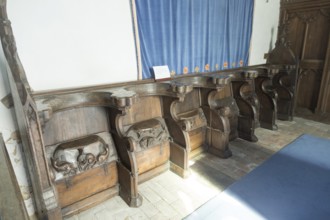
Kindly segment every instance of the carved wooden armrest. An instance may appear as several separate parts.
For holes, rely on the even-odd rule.
[[[256,106],[252,105],[251,104],[250,102],[244,99],[237,99],[236,102],[239,109],[239,114],[246,116],[249,116],[253,118],[253,119],[257,119],[257,111],[258,113]]]
[[[217,109],[217,111],[220,116],[227,117],[231,116],[232,112],[230,108],[227,106],[223,106],[225,107],[219,107],[221,108]]]
[[[119,89],[111,91],[111,95],[112,103],[118,108],[126,108],[132,106],[137,100],[137,94],[133,91],[129,91],[125,89]]]
[[[256,70],[246,70],[248,71],[244,71],[240,73],[242,78],[251,79],[253,79],[257,77],[258,75],[258,71]]]
[[[256,94],[254,93],[251,94],[245,99],[252,104],[252,105],[257,107],[258,109],[259,105],[260,105],[259,100]]]
[[[216,74],[218,75],[212,75],[211,78],[212,76],[212,81],[214,85],[218,88],[218,87],[222,87],[229,84],[231,81],[232,76],[230,75],[220,75]]]
[[[193,85],[191,84],[187,84],[176,81],[171,81],[171,85],[170,85],[172,92],[174,92],[176,94],[180,101],[183,101],[184,97],[187,93],[190,93],[193,89]]]
[[[279,72],[274,78],[274,87],[278,92],[278,97],[281,97],[287,99],[293,99],[294,95],[293,89],[294,91],[294,84],[293,86],[290,78],[289,73],[285,72]]]
[[[257,96],[255,92],[253,86],[246,82],[240,87],[240,95],[241,97],[252,105],[258,107],[259,105],[259,101]]]
[[[226,106],[222,107],[221,107],[217,109],[216,110],[217,114],[219,115],[222,121],[222,128],[224,133],[230,133],[230,127],[229,123],[228,118],[234,116],[236,113],[232,111],[230,107]],[[222,119],[225,118],[226,118],[226,120]]]

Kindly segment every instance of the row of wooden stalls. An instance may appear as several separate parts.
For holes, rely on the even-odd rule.
[[[239,138],[254,142],[258,140],[254,132],[258,126],[276,131],[276,119],[291,120],[294,101],[294,87],[295,67],[288,65],[265,65],[228,71],[180,77],[165,82],[136,82],[96,89],[88,89],[84,91],[71,91],[58,94],[54,93],[34,95],[26,109],[28,129],[32,139],[33,152],[30,158],[36,163],[40,176],[41,183],[47,182],[52,190],[46,192],[51,196],[45,199],[45,191],[41,195],[47,211],[51,207],[60,209],[59,215],[68,216],[90,207],[115,195],[119,195],[129,206],[138,207],[143,203],[139,190],[139,184],[169,169],[184,178],[189,175],[189,159],[204,150],[225,159],[232,155],[229,146],[229,141]],[[52,198],[53,202],[48,204],[46,200]]]
[[[285,45],[280,43],[269,56],[267,64],[262,65],[202,74],[178,76],[168,81],[157,82],[151,81],[138,81],[120,84],[40,93],[32,93],[17,53],[16,47],[10,23],[7,19],[5,10],[1,10],[2,23],[0,27],[1,41],[9,68],[9,76],[11,91],[22,141],[25,159],[28,166],[38,218],[43,219],[60,219],[64,216],[69,216],[89,208],[118,194],[129,206],[136,207],[142,205],[142,197],[139,193],[139,184],[169,169],[184,178],[189,175],[189,159],[203,151],[217,155],[221,160],[232,155],[229,145],[229,141],[239,138],[254,142],[258,140],[254,132],[258,126],[273,130],[277,129],[276,119],[292,120],[296,79],[295,59],[286,50]]]

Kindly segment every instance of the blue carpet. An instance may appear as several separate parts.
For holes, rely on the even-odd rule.
[[[241,219],[247,220],[251,219],[298,220],[330,220],[330,140],[316,137],[306,134],[301,136],[274,155],[254,170],[232,185],[224,191],[206,203],[184,219],[190,220],[199,219],[226,219],[230,220]]]

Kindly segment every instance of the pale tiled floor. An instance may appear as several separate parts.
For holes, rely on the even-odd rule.
[[[139,186],[140,193],[143,197],[143,205],[138,208],[129,208],[119,195],[93,208],[79,214],[71,217],[70,220],[91,220],[95,219],[100,220],[116,219],[120,220],[137,219],[181,219],[209,200],[235,181],[253,169],[281,148],[292,141],[303,133],[308,133],[316,136],[330,138],[330,125],[320,123],[300,118],[295,118],[293,122],[278,121],[277,124],[279,128],[276,132],[260,128],[256,129],[256,134],[260,140],[256,143],[252,143],[238,139],[230,143],[230,147],[233,152],[233,156],[228,159],[221,159],[207,153],[203,153],[191,160],[191,174],[189,178],[183,179],[173,173],[168,171],[140,185]]]

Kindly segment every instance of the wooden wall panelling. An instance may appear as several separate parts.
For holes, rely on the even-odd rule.
[[[309,17],[304,19],[297,15],[299,20],[305,25],[304,35],[304,40],[301,46],[300,60],[300,65],[298,82],[297,99],[297,106],[307,108],[314,111],[316,107],[319,94],[325,56],[327,47],[329,32],[329,18],[322,15],[319,10],[310,12]]]
[[[110,129],[108,121],[108,116],[106,108],[102,107],[82,107],[78,108],[68,109],[68,110],[49,113],[47,114],[52,114],[52,116],[48,116],[48,118],[43,117],[44,112],[40,114],[41,124],[43,127],[43,133],[48,135],[44,135],[44,141],[46,146],[55,144],[70,140],[76,139],[92,134],[104,132],[109,132]],[[44,103],[47,103],[47,99]]]
[[[300,65],[298,78],[297,95],[297,99],[296,108],[306,108],[314,111],[317,105],[319,95],[323,69],[324,63],[320,60],[301,60]]]
[[[281,5],[280,26],[287,26],[287,33],[285,36],[285,41],[290,42],[290,46],[294,52],[296,57],[300,60],[300,64],[298,72],[299,75],[297,85],[295,106],[299,109],[302,108],[306,108],[312,111],[315,111],[316,107],[322,105],[319,100],[319,96],[322,96],[327,88],[323,86],[322,80],[327,78],[322,76],[325,68],[326,70],[325,61],[327,50],[329,46],[328,41],[330,30],[330,1],[320,0],[313,1],[309,0],[301,1],[288,1],[282,0]],[[282,31],[279,30],[278,40],[283,36]]]

